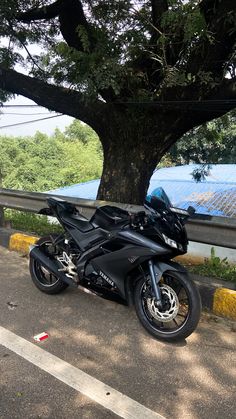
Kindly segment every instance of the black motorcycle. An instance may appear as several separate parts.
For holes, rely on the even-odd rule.
[[[101,296],[120,300],[129,305],[134,304],[138,318],[146,330],[157,338],[170,341],[182,339],[190,335],[196,328],[200,317],[201,305],[199,293],[184,267],[171,260],[174,256],[186,253],[188,241],[184,225],[191,212],[168,206],[163,200],[153,197],[150,202],[145,201],[145,211],[133,214],[114,206],[105,205],[98,208],[90,220],[84,217],[72,204],[57,198],[52,197],[47,200],[48,207],[40,211],[41,214],[56,216],[65,231],[61,234],[51,235],[40,239],[35,246],[31,246],[30,257],[30,271],[33,282],[42,291],[48,294],[55,294],[60,292],[70,285],[78,287],[82,286]]]

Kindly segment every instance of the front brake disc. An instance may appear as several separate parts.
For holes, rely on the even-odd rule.
[[[179,302],[178,297],[175,291],[169,286],[165,284],[164,284],[160,286],[160,288],[163,300],[167,301],[168,308],[166,309],[161,309],[157,307],[156,302],[156,298],[148,298],[147,301],[147,306],[150,313],[153,317],[155,319],[162,322],[168,322],[174,319],[176,316],[179,310]]]

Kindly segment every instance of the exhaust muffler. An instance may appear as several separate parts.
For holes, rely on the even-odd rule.
[[[46,267],[46,269],[64,282],[71,286],[77,287],[78,285],[74,280],[67,276],[65,272],[61,271],[61,265],[55,260],[50,259],[50,258],[43,253],[39,246],[35,245],[31,245],[33,246],[30,246],[30,251],[29,255],[40,262],[45,269]]]

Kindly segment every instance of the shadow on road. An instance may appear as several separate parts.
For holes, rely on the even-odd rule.
[[[156,340],[145,331],[138,321],[133,309],[75,290],[69,289],[57,296],[48,296],[37,290],[30,280],[27,269],[27,261],[6,251],[0,263],[2,292],[0,296],[1,312],[0,325],[31,341],[35,334],[45,331],[49,332],[49,339],[39,344],[42,348],[54,354],[166,417],[175,419],[184,418],[235,418],[236,404],[235,392],[236,388],[236,335],[229,322],[204,314],[196,332],[185,341],[177,344],[167,344]],[[70,401],[71,406],[86,406],[86,414],[73,417],[91,417],[89,411],[90,401],[74,391]],[[41,417],[45,418],[50,417],[50,400],[45,399],[43,403],[45,410]],[[9,363],[11,356],[3,358],[6,351],[0,357],[1,361]],[[8,303],[13,302],[18,305],[10,311]],[[37,377],[31,376],[30,380],[37,380]],[[8,376],[9,381],[15,377]]]

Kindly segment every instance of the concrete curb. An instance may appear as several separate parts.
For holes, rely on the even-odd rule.
[[[236,320],[236,284],[219,280],[214,278],[200,277],[201,276],[190,274],[191,277],[199,289],[202,301],[202,306],[210,311],[214,314],[233,320]],[[7,248],[12,251],[16,251],[25,255],[29,253],[29,246],[37,241],[39,237],[22,233],[23,232],[15,231],[10,229],[0,228],[0,245]]]
[[[28,254],[29,252],[29,247],[30,245],[35,243],[39,238],[39,237],[27,234],[25,234],[19,231],[10,229],[2,228],[0,228],[0,245],[7,248],[12,251],[16,251],[23,254]]]
[[[232,320],[236,320],[236,284],[230,282],[208,277],[203,277],[193,274],[189,274],[197,286],[199,290],[201,297],[202,302],[202,306],[212,312],[213,314],[228,318]]]

